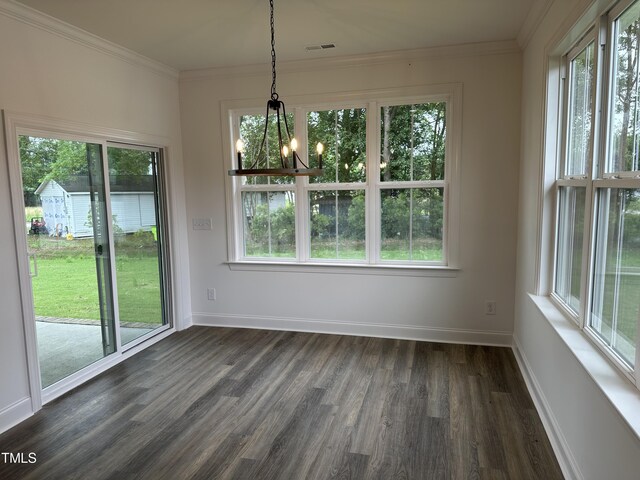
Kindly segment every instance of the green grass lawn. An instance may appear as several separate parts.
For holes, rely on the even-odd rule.
[[[634,361],[638,322],[638,317],[640,313],[640,276],[635,273],[621,275],[620,288],[617,304],[614,300],[615,275],[611,274],[606,275],[604,287],[603,308],[601,315],[602,325],[601,333],[607,343],[611,343],[613,319],[617,309],[617,333],[626,340],[616,347],[630,362]]]
[[[95,259],[90,257],[42,259],[38,261],[38,276],[33,278],[33,286],[36,315],[64,318],[87,319],[100,320],[96,264]],[[154,324],[162,323],[157,259],[152,257],[132,258],[119,258],[116,263],[119,309],[121,322],[138,322]]]
[[[156,257],[150,256],[137,258],[129,257],[119,257],[116,261],[116,265],[118,292],[118,298],[121,322],[140,322],[154,324],[162,324],[162,319],[158,261]]]
[[[32,279],[35,308],[36,315],[64,318],[93,319],[100,320],[96,267],[95,260],[89,257],[47,258],[38,259],[38,275]]]
[[[96,263],[93,253],[93,239],[75,239],[71,241],[43,236],[29,236],[29,250],[38,254],[38,275],[32,279],[36,315],[63,318],[86,319],[100,320]],[[120,318],[120,322],[137,322],[155,324],[162,324],[159,276],[157,253],[154,244],[128,241],[116,243],[116,272]]]
[[[395,240],[385,240],[382,245],[381,254],[381,260],[398,261],[441,261],[443,254],[441,242],[430,239],[423,240],[415,242],[411,254],[407,242]],[[310,255],[312,259],[364,260],[366,257],[365,246],[363,242],[357,242],[346,240],[342,242],[337,250],[335,241],[324,241],[312,240]],[[282,258],[296,258],[295,248],[284,249],[280,251],[274,248],[270,255],[263,245],[251,244],[246,247],[246,256],[251,257]]]

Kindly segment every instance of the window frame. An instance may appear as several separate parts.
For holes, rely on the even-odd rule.
[[[229,177],[226,170],[232,169],[235,162],[233,147],[239,131],[239,116],[249,114],[264,113],[259,106],[264,102],[254,99],[221,101],[221,117],[223,128],[223,147],[228,233],[228,265],[266,265],[270,267],[282,265],[288,268],[296,266],[326,266],[339,273],[353,271],[348,268],[353,267],[360,272],[364,271],[360,267],[370,267],[371,273],[398,269],[430,271],[458,269],[459,195],[459,159],[462,123],[462,85],[458,83],[449,84],[321,95],[287,96],[288,112],[294,113],[294,129],[299,145],[307,145],[307,113],[314,111],[357,108],[366,108],[366,181],[362,183],[310,183],[308,177],[298,177],[292,185],[296,196],[296,259],[265,257],[247,257],[243,255],[243,236],[239,198],[240,192],[250,189],[275,190],[289,190],[290,186],[273,185],[253,186],[242,185],[241,177]],[[377,198],[381,189],[397,182],[380,182],[379,158],[380,118],[379,110],[382,105],[402,105],[446,101],[445,177],[444,182],[443,245],[443,262],[410,261],[380,261],[380,202]],[[309,191],[333,191],[338,190],[365,190],[365,260],[311,258],[310,253],[310,238]],[[302,160],[307,163],[307,147],[298,152]],[[404,181],[401,188],[407,188]]]
[[[603,261],[597,257],[598,237],[601,233],[599,216],[601,199],[609,189],[640,188],[640,171],[609,171],[613,102],[613,84],[616,80],[614,68],[616,57],[613,53],[616,31],[615,25],[620,17],[637,0],[622,0],[597,17],[584,28],[582,37],[572,44],[561,57],[558,94],[560,125],[561,130],[557,138],[556,172],[553,184],[554,201],[554,235],[549,297],[557,308],[601,351],[636,388],[640,388],[640,315],[638,321],[635,345],[635,362],[633,368],[610,346],[602,340],[591,324],[592,311],[595,300],[596,273],[602,269],[598,266]],[[566,175],[568,137],[570,129],[569,120],[571,63],[592,41],[594,42],[594,82],[592,106],[593,118],[591,126],[591,152],[585,170],[586,175]],[[559,236],[561,212],[560,207],[560,190],[564,187],[585,187],[585,210],[580,287],[580,305],[577,313],[556,293],[559,261]]]

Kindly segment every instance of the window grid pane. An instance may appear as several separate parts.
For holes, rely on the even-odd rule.
[[[581,285],[584,227],[586,192],[586,187],[560,187],[559,192],[557,256],[555,292],[577,316],[579,312],[581,297],[580,289]]]
[[[592,305],[589,326],[603,342],[621,357],[630,367],[634,367],[638,322],[640,310],[640,189],[623,189],[605,188],[598,191],[598,205],[596,239],[596,258]]]
[[[640,106],[638,102],[638,95],[640,91],[640,64],[639,59],[640,49],[638,32],[640,28],[640,3],[636,2],[629,7],[614,23],[614,43],[612,51],[614,58],[612,77],[612,100],[610,122],[608,172],[640,171],[639,159],[640,145]]]
[[[338,190],[336,191],[313,191],[309,193],[309,197],[311,228],[310,250],[311,258],[318,259],[341,259],[364,260],[366,256],[365,192],[361,190]]]
[[[384,189],[380,190],[381,210],[381,216],[380,229],[381,235],[380,256],[382,260],[397,261],[440,261],[444,260],[443,249],[444,188],[412,189]]]
[[[569,90],[570,103],[569,108],[566,172],[569,176],[586,174],[591,154],[592,121],[594,82],[594,62],[595,54],[594,43],[592,42],[571,61],[571,74]]]
[[[295,258],[296,254],[295,231],[295,194],[291,191],[276,191],[272,192],[254,191],[243,191],[242,196],[242,203],[244,242],[244,257],[264,257]]]
[[[319,142],[324,145],[323,161],[324,175],[310,178],[310,183],[357,183],[366,181],[366,109],[362,108],[311,111],[307,115],[308,143],[308,158],[313,159],[317,157],[316,147]]]
[[[446,133],[446,102],[408,105],[390,106],[382,106],[380,112],[381,117],[380,134],[380,181],[407,181],[444,180]]]

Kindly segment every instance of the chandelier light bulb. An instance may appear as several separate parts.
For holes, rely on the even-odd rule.
[[[318,155],[322,155],[324,148],[324,147],[322,143],[318,143],[316,148]]]
[[[291,139],[291,149],[293,152],[297,151],[298,143],[295,137]]]
[[[289,150],[288,148],[285,144],[282,149],[283,156],[286,158],[287,156],[288,158]]]
[[[244,142],[241,140],[243,139],[238,139],[236,143],[236,151],[239,153],[243,153],[244,151]]]

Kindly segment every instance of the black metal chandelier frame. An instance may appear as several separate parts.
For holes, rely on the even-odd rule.
[[[322,175],[322,144],[318,144],[318,168],[311,168],[301,160],[297,152],[296,140],[291,136],[286,116],[286,108],[284,102],[280,100],[276,88],[276,61],[274,15],[274,5],[273,0],[269,0],[270,4],[271,57],[272,75],[271,96],[267,103],[264,129],[259,151],[252,164],[249,168],[242,168],[242,144],[240,139],[236,145],[238,168],[229,170],[228,175],[233,176],[309,176]],[[266,147],[270,112],[277,118],[277,131],[280,166],[275,168],[257,168],[261,157]],[[283,140],[283,134],[286,135],[289,147]]]

